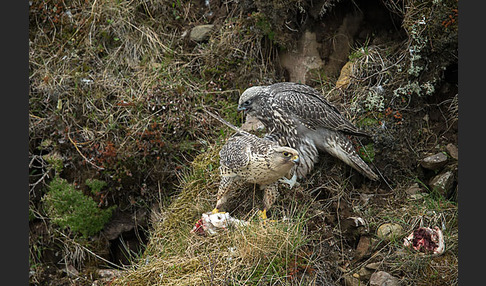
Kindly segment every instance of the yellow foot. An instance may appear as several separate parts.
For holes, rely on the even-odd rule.
[[[218,208],[214,208],[212,211],[213,214],[219,213],[219,212]]]
[[[266,209],[262,210],[264,211],[260,211],[259,210],[258,215],[262,220],[267,220]]]

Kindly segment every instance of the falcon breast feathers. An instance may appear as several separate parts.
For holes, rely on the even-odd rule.
[[[233,129],[238,131],[230,137],[223,146],[219,153],[220,157],[220,166],[219,168],[221,179],[217,195],[217,201],[215,209],[212,211],[215,213],[235,194],[235,190],[238,190],[246,184],[255,184],[260,186],[264,191],[263,203],[264,207],[262,216],[266,218],[266,211],[271,208],[278,196],[278,180],[287,183],[292,187],[295,183],[296,177],[295,173],[291,180],[288,179],[292,169],[300,162],[298,151],[290,147],[280,146],[277,142],[258,137],[239,128],[227,122],[218,116],[207,111],[208,113]]]

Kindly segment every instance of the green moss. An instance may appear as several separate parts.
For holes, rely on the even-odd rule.
[[[108,184],[104,181],[103,181],[96,179],[87,179],[86,182],[85,182],[88,187],[90,187],[92,193],[94,194],[98,194],[101,190],[103,188]]]
[[[379,125],[379,121],[378,120],[373,118],[365,117],[358,121],[357,126],[361,128],[366,127],[372,126],[376,126]]]
[[[359,149],[359,154],[360,156],[365,162],[370,163],[374,161],[375,154],[374,147],[373,143],[370,143]]]
[[[81,190],[76,190],[72,184],[70,184],[64,179],[57,177],[50,182],[47,193],[43,198],[43,202],[47,213],[53,223],[64,229],[69,228],[71,231],[79,233],[85,237],[94,235],[99,232],[111,217],[112,212],[117,206],[113,206],[107,209],[100,209],[95,201],[91,198],[83,194]]]
[[[50,139],[44,139],[37,148],[40,150],[47,150],[49,148],[55,147],[56,144]]]

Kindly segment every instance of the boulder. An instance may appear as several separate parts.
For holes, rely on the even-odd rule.
[[[241,128],[246,131],[250,132],[255,131],[262,130],[265,128],[262,122],[255,117],[247,113],[245,121],[242,125]]]
[[[118,238],[122,233],[131,231],[138,225],[142,226],[146,226],[147,214],[147,210],[140,210],[133,213],[126,212],[116,211],[113,215],[111,219],[105,226],[102,232],[105,238],[109,240],[113,240]]]
[[[402,226],[398,224],[394,223],[385,223],[380,226],[377,231],[377,236],[381,239],[386,241],[390,241],[399,237],[403,235],[404,232]]]
[[[371,248],[371,241],[370,237],[366,236],[361,236],[357,246],[356,249],[356,255],[355,259],[358,260],[359,260],[369,253],[369,252]]]
[[[347,273],[343,275],[344,283],[345,286],[359,286],[364,284],[356,277],[355,277],[349,273]]]
[[[369,269],[366,267],[361,267],[359,271],[358,272],[359,278],[360,280],[365,281],[369,280],[373,272],[373,270]]]
[[[289,81],[306,83],[309,79],[309,72],[312,70],[317,70],[323,67],[324,63],[321,58],[319,51],[322,45],[317,40],[315,32],[305,31],[299,40],[297,50],[282,51],[279,57],[281,65],[289,72]]]
[[[420,165],[425,168],[431,170],[437,170],[444,166],[447,162],[448,159],[446,154],[445,154],[441,152],[434,155],[429,156],[425,158],[420,161]]]
[[[419,183],[414,183],[408,187],[405,191],[405,193],[409,196],[415,195],[421,193],[422,191],[422,190],[418,184]]]
[[[450,142],[447,146],[446,144],[446,149],[449,155],[456,160],[458,160],[458,150],[457,146],[451,143]]]
[[[453,185],[454,179],[454,175],[452,171],[446,171],[437,175],[430,180],[429,185],[430,189],[438,192],[445,197],[446,197],[451,193]]]
[[[400,285],[399,280],[399,279],[386,272],[382,271],[377,271],[371,275],[370,280],[369,282],[371,286],[396,286]]]
[[[214,26],[215,25],[201,25],[193,27],[190,33],[189,38],[193,41],[197,42],[201,42],[205,41],[209,39],[209,35]]]
[[[374,263],[370,263],[365,266],[367,269],[374,270],[378,270],[382,263],[380,262],[372,262]]]

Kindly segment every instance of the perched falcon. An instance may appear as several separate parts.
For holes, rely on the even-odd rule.
[[[296,176],[291,181],[286,178],[292,168],[299,163],[299,157],[298,153],[295,149],[288,147],[282,147],[276,142],[261,138],[247,132],[241,131],[230,137],[220,151],[220,171],[221,179],[217,196],[217,202],[213,213],[219,212],[220,207],[224,205],[234,192],[245,184],[258,184],[264,191],[264,208],[261,216],[266,219],[266,212],[273,204],[279,195],[277,186],[277,182],[281,180],[288,183],[292,186],[295,182]]]
[[[370,136],[361,131],[346,119],[335,106],[326,101],[318,91],[311,87],[306,85],[288,82],[284,82],[265,86],[258,86],[250,87],[241,94],[239,101],[238,110],[253,116],[260,120],[267,130],[266,139],[274,140],[283,146],[289,146],[299,151],[300,163],[296,171],[299,178],[303,177],[311,171],[318,158],[318,150],[325,151],[338,158],[372,180],[377,180],[378,177],[356,152],[352,143],[346,135]]]

